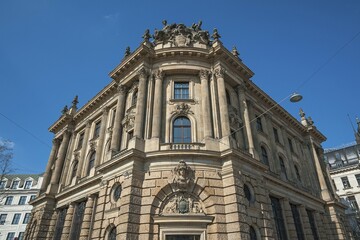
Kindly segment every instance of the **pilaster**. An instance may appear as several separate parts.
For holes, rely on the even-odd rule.
[[[74,211],[76,204],[76,203],[72,202],[74,203],[70,203],[70,205],[69,205],[65,219],[65,220],[61,237],[61,240],[68,240],[70,235],[70,233],[72,222]]]
[[[108,118],[109,108],[107,107],[105,107],[102,112],[102,115],[101,124],[99,137],[97,145],[95,161],[95,167],[99,166],[101,164],[103,149],[104,141],[106,132],[107,118]]]

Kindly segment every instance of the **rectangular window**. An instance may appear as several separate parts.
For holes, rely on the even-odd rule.
[[[98,138],[100,134],[101,122],[102,121],[98,121],[95,125],[94,133],[94,137],[92,138]]]
[[[302,227],[302,225],[301,221],[298,207],[295,205],[290,203],[292,213],[296,230],[297,235],[298,239],[299,240],[304,240],[304,235]]]
[[[69,239],[79,239],[80,235],[80,232],[81,228],[77,226],[81,226],[82,225],[85,208],[86,203],[85,201],[76,205],[74,213],[71,230],[70,237]]]
[[[350,206],[353,210],[358,211],[359,209],[359,207],[356,200],[354,196],[350,196],[349,195],[348,200],[350,204]]]
[[[316,227],[315,222],[314,215],[312,211],[307,209],[306,210],[308,217],[310,225],[314,240],[319,240],[319,238]]]
[[[263,132],[263,129],[261,117],[260,117],[256,115],[255,118],[256,116],[256,127],[258,131]]]
[[[7,214],[1,214],[0,217],[0,225],[4,225],[7,217]]]
[[[31,215],[31,213],[26,213],[23,221],[23,224],[27,224],[29,222]]]
[[[0,181],[0,189],[5,189],[6,183],[6,181]]]
[[[116,111],[116,109],[113,109],[112,118],[110,126],[112,126],[113,127],[115,123]]]
[[[17,204],[21,205],[25,205],[27,197],[28,196],[21,196],[19,200],[19,203]]]
[[[24,189],[30,189],[32,185],[32,181],[30,180],[28,180],[25,182]]]
[[[12,222],[13,226],[14,224],[18,224],[20,219],[21,215],[20,213],[16,213],[13,218]]]
[[[346,189],[351,188],[351,186],[349,182],[348,177],[342,177],[341,179],[345,190]]]
[[[14,240],[15,234],[15,232],[9,232],[7,236],[6,240]]]
[[[65,209],[63,209],[59,210],[58,218],[55,226],[54,235],[54,240],[61,240],[62,233],[64,225],[66,215],[67,211],[66,207]]]
[[[359,187],[360,185],[360,174],[356,174],[355,176],[358,184]]]
[[[18,240],[23,240],[24,238],[24,232],[20,232],[18,236]]]
[[[174,85],[174,99],[189,99],[189,82],[175,82]]]
[[[294,153],[294,150],[292,141],[289,137],[288,139],[289,147],[291,152]]]
[[[15,180],[12,182],[11,189],[17,189],[19,184],[19,181],[17,180]]]
[[[6,198],[5,205],[11,205],[13,200],[13,196],[9,196]]]
[[[273,128],[273,130],[275,141],[276,143],[280,143],[279,139],[278,130],[275,128]]]
[[[277,235],[279,240],[286,240],[288,239],[286,233],[285,225],[283,216],[282,211],[280,200],[278,198],[272,197],[270,196],[271,203],[273,215],[274,218]]]
[[[81,133],[80,133],[78,142],[77,147],[77,149],[81,149],[83,144],[84,136],[84,132],[83,132]]]
[[[36,197],[36,195],[31,195],[30,200],[31,201],[35,199]]]

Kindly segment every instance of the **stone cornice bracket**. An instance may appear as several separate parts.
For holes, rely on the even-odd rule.
[[[204,79],[208,80],[210,73],[208,70],[201,69],[199,72],[199,75],[200,79]]]
[[[147,68],[143,67],[137,71],[137,73],[139,77],[139,79],[146,79],[147,75],[148,77],[149,72]]]
[[[110,109],[110,107],[106,106],[107,107],[103,107],[101,111],[103,115],[109,114],[108,113]]]
[[[153,75],[155,79],[159,79],[162,80],[164,78],[165,74],[163,70],[161,69],[157,70],[155,70],[153,74]]]
[[[243,83],[239,83],[241,84],[237,85],[236,90],[237,88],[238,93],[240,93],[245,92],[247,88],[246,89],[246,85]]]
[[[127,88],[126,86],[122,84],[118,84],[117,89],[118,92],[124,94],[126,94],[128,90],[128,86]]]
[[[216,68],[214,71],[216,78],[224,78],[226,70],[224,69],[226,68],[224,68],[220,66],[221,67]]]

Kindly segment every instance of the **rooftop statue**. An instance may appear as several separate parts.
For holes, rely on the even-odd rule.
[[[199,21],[199,23],[194,23],[190,28],[181,23],[179,24],[174,23],[169,25],[166,20],[162,20],[163,28],[160,30],[155,29],[153,37],[155,45],[160,44],[164,44],[171,43],[177,46],[190,46],[195,43],[199,43],[209,45],[211,41],[210,40],[210,36],[208,32],[201,29],[202,21]]]

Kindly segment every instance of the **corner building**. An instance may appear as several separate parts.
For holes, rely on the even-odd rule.
[[[190,27],[180,24],[168,24],[164,20],[162,30],[155,30],[153,37],[147,29],[143,37],[144,41],[134,52],[126,51],[125,58],[110,74],[112,81],[92,99],[78,110],[76,96],[70,109],[65,108],[62,115],[49,129],[54,135],[53,145],[46,170],[40,196],[35,200],[32,218],[26,233],[27,239],[98,239],[181,240],[286,239],[352,239],[344,221],[344,206],[337,201],[330,186],[323,161],[321,143],[325,138],[307,118],[300,123],[251,81],[253,73],[240,59],[236,49],[230,52],[221,44],[219,32],[215,29],[211,37],[207,31],[201,29],[201,22]]]

